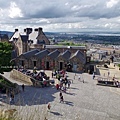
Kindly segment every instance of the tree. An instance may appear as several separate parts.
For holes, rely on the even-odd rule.
[[[0,42],[0,72],[2,75],[4,71],[9,71],[11,69],[11,65],[12,65],[10,62],[11,58],[12,46],[10,43],[6,42]]]

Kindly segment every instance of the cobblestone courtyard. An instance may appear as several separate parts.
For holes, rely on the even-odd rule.
[[[75,80],[74,77],[75,73],[68,73],[68,79],[74,80],[73,81],[73,82],[70,89],[67,89],[67,93],[63,93],[65,103],[60,103],[59,96],[59,92],[54,86],[42,88],[37,88],[29,86],[25,86],[25,92],[19,92],[21,93],[15,96],[15,101],[16,105],[6,106],[9,107],[16,108],[18,111],[20,116],[24,116],[22,120],[25,120],[29,118],[29,115],[32,119],[37,120],[37,119],[44,120],[45,115],[48,120],[120,120],[120,92],[117,90],[120,89],[120,88],[116,88],[96,85],[97,81],[96,79],[94,80],[92,79],[92,75],[90,75],[86,73],[80,74],[76,74]],[[51,109],[48,113],[47,108],[47,104],[50,103],[51,105]],[[81,76],[81,80],[77,80],[79,75]],[[46,71],[50,76],[51,72],[52,71]],[[85,82],[83,84],[83,78]]]

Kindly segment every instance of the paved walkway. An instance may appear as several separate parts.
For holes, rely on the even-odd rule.
[[[110,73],[109,77],[112,78],[115,76],[116,79],[120,81],[120,71],[118,67],[116,65],[115,68],[113,63],[112,62],[109,66],[108,64],[108,68],[106,68],[102,66],[103,67],[98,67],[99,71],[101,76],[105,76],[108,77],[108,71]]]
[[[107,68],[102,67],[104,66],[98,67],[97,68],[99,72],[101,77],[104,77],[110,79],[108,80],[112,80],[113,77],[115,77],[115,81],[116,80],[120,82],[120,71],[118,67],[116,65],[115,67],[113,63],[112,62],[109,66],[108,64],[108,68]],[[118,88],[111,88],[112,90],[116,92],[120,92],[120,89]],[[108,78],[108,71],[110,74]]]
[[[120,120],[120,93],[118,92],[113,92],[110,87],[96,85],[97,81],[92,79],[92,75],[90,75],[86,73],[80,74],[76,74],[75,79],[74,78],[75,73],[70,73],[66,74],[70,77],[67,78],[73,80],[73,82],[70,89],[67,89],[67,93],[63,93],[65,103],[60,103],[59,96],[59,92],[54,86],[42,88],[37,88],[30,86],[25,85],[25,92],[21,91],[18,95],[15,96],[15,105],[7,105],[7,107],[11,107],[17,109],[19,113],[19,116],[22,116],[22,120],[30,120],[28,119],[37,120],[44,120],[45,115],[48,120]],[[47,104],[50,103],[51,105],[51,109],[48,113],[47,108]],[[51,76],[51,71],[44,71],[50,76]],[[78,80],[78,76],[80,76],[82,80]],[[7,98],[4,102],[4,103],[8,103]],[[83,82],[83,78],[85,82],[84,84]]]

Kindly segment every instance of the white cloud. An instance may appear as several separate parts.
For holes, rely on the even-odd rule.
[[[11,2],[11,3],[9,11],[9,17],[12,18],[19,17],[23,17],[23,15],[20,8],[19,8],[15,2]]]
[[[0,26],[0,30],[8,29],[9,30],[14,31],[15,28],[23,29],[27,27],[39,27],[39,26],[43,27],[43,30],[48,31],[78,31],[81,29],[108,29],[119,29],[120,27],[120,0],[59,0],[61,1],[55,0],[46,0],[41,2],[41,0],[0,0]]]
[[[42,20],[37,20],[36,23],[45,23],[43,24],[48,23],[49,25],[50,21],[46,19],[40,19]]]
[[[107,8],[110,8],[117,4],[119,1],[120,0],[111,0],[107,2],[106,3]]]

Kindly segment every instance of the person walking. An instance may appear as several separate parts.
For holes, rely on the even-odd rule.
[[[95,77],[95,73],[93,71],[93,80]]]
[[[108,78],[110,74],[110,73],[108,70]]]
[[[68,84],[68,88],[70,88],[71,82],[69,79]]]
[[[10,104],[13,104],[14,102],[14,94],[12,90],[10,97]]]
[[[80,81],[80,74],[78,77],[78,81]]]
[[[52,71],[52,79],[54,75]]]
[[[56,89],[59,90],[59,84],[56,84]]]
[[[63,96],[61,90],[59,96],[60,94],[60,103],[63,102],[64,102]]]
[[[61,98],[62,94],[62,93],[61,90],[59,95]]]
[[[51,107],[50,103],[48,103],[47,108],[50,112]]]
[[[63,102],[64,102],[63,94],[60,98],[60,103]]]
[[[22,91],[24,92],[25,87],[23,83],[22,86]]]

